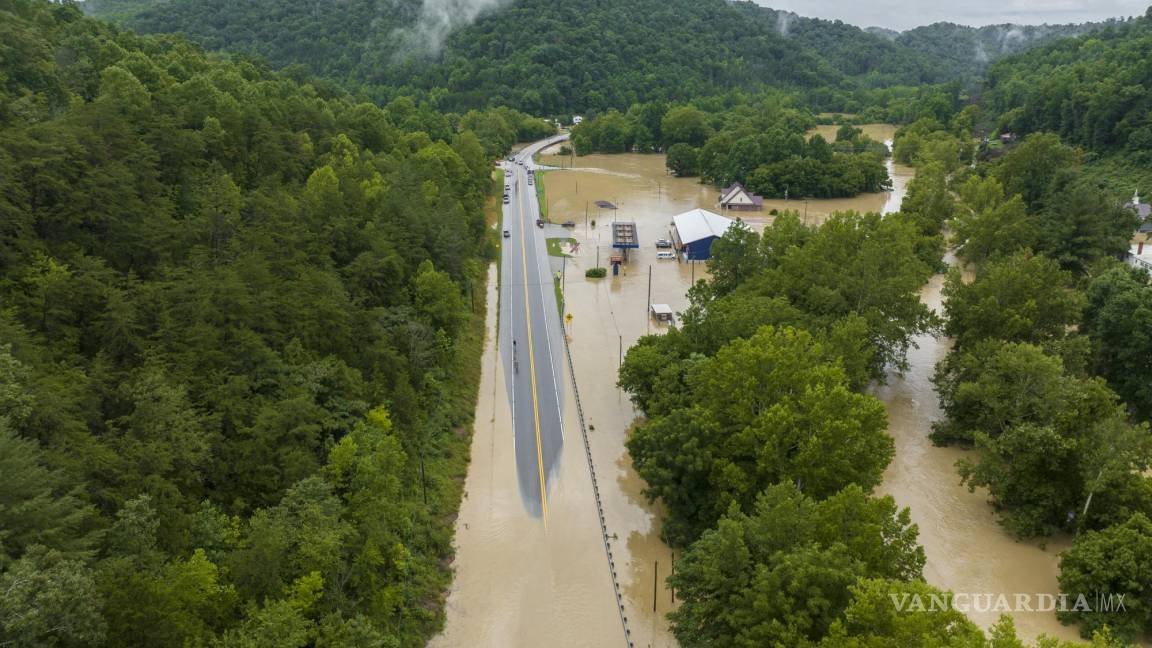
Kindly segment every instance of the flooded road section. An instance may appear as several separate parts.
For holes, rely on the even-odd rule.
[[[494,265],[489,273],[487,330],[482,363],[482,374],[465,493],[456,525],[455,577],[447,601],[446,629],[428,644],[436,648],[546,646],[552,647],[626,646],[599,531],[587,464],[576,443],[561,453],[549,483],[549,518],[547,526],[525,509],[518,481],[510,406],[496,333],[497,271]],[[571,396],[565,398],[565,419],[575,420]]]

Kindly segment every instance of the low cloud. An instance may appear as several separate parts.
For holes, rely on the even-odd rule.
[[[1144,15],[1148,0],[1100,0],[1090,3],[1079,0],[970,0],[964,3],[925,3],[914,0],[870,0],[864,3],[857,0],[755,0],[760,4],[779,10],[794,11],[804,16],[828,19],[837,19],[860,26],[877,26],[902,30],[943,21],[976,26],[1010,23],[1025,24],[1058,24],[1097,21],[1113,18]]]
[[[407,58],[413,56],[434,56],[438,54],[448,36],[455,30],[469,25],[485,13],[500,7],[511,2],[511,0],[423,0],[419,15],[416,22],[412,27],[396,30],[394,36],[399,39],[400,45],[397,51],[398,58]]]

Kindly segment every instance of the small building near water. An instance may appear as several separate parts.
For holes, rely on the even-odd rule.
[[[733,220],[703,209],[695,209],[678,215],[673,218],[672,234],[674,247],[688,261],[707,261],[711,256],[711,246],[716,239],[724,235],[733,224]]]
[[[722,209],[741,211],[760,211],[763,207],[763,198],[746,190],[738,181],[722,190],[719,203]]]
[[[672,323],[674,320],[673,312],[671,308],[668,304],[654,304],[656,303],[650,305],[651,316],[660,322]]]

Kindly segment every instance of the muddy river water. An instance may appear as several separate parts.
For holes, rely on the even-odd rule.
[[[579,393],[589,428],[589,440],[632,642],[637,648],[675,646],[664,615],[676,605],[664,581],[676,556],[659,538],[660,508],[647,503],[623,443],[639,414],[615,384],[621,354],[641,336],[663,330],[648,317],[647,303],[665,303],[678,312],[687,306],[685,292],[694,279],[706,278],[704,265],[657,259],[653,241],[667,237],[672,215],[698,207],[717,211],[718,191],[695,180],[669,177],[661,155],[592,155],[576,158],[545,153],[539,162],[565,168],[545,174],[545,199],[552,222],[577,221],[574,231],[549,226],[548,237],[573,237],[579,245],[565,262],[553,259],[564,274],[565,312],[573,316],[568,331]],[[447,627],[431,646],[625,646],[599,528],[591,484],[577,430],[570,430],[549,497],[548,528],[524,510],[517,484],[508,407],[494,334],[496,293],[494,273],[489,286],[489,328],[465,500],[457,522],[455,580],[448,598]],[[927,555],[926,579],[937,587],[974,594],[1055,593],[1058,552],[1067,546],[1062,540],[1044,548],[1015,542],[999,528],[983,493],[970,493],[961,485],[953,464],[963,451],[933,447],[927,437],[931,422],[941,416],[930,380],[935,363],[947,353],[950,341],[924,335],[910,355],[911,370],[873,391],[886,404],[897,453],[879,490],[911,510]],[[894,191],[839,200],[765,200],[765,210],[746,219],[758,230],[771,220],[768,209],[795,209],[814,224],[841,210],[897,211],[912,170],[889,163]],[[612,219],[635,221],[641,246],[632,252],[620,275],[589,281],[583,270],[608,263]],[[1060,625],[1051,613],[1015,613],[1019,634],[1032,639],[1040,633],[1074,639],[1075,631]],[[922,300],[939,311],[942,276],[936,276],[922,289]],[[891,140],[894,127],[875,124],[864,129],[874,140]],[[564,421],[576,421],[574,395],[569,384]],[[971,618],[985,628],[995,622],[997,614],[972,612]],[[599,200],[614,202],[616,210],[596,208]],[[836,127],[819,128],[831,141]]]

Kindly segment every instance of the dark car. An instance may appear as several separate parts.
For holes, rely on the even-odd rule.
[[[506,238],[510,238],[510,231],[506,229],[504,229],[503,232],[503,237]]]
[[[575,221],[571,220],[567,220],[562,223],[562,227],[569,228],[575,228],[576,224]]]
[[[537,219],[536,222],[537,227],[542,228],[543,228],[545,223],[542,219]]]

